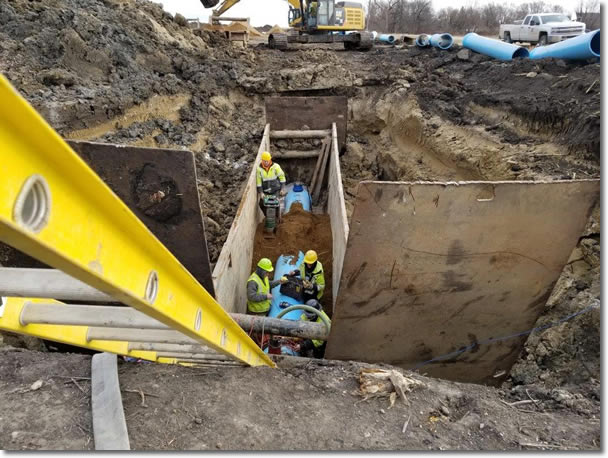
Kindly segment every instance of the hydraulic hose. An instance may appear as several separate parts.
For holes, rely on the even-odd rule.
[[[318,310],[313,307],[302,304],[294,305],[286,308],[281,311],[276,317],[278,319],[290,312],[296,310],[302,310],[310,312],[313,312],[319,316],[327,328],[328,334],[331,328],[331,324],[325,315],[324,315]]]

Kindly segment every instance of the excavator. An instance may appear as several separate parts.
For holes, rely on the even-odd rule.
[[[373,46],[373,35],[365,30],[365,13],[361,3],[350,1],[320,0],[287,0],[289,5],[288,22],[291,29],[289,33],[271,33],[268,38],[268,44],[271,49],[287,50],[289,43],[314,44],[343,42],[346,50],[370,50]],[[212,23],[216,19],[241,0],[223,0],[219,7],[213,10]],[[205,8],[211,8],[216,6],[221,0],[200,0]]]

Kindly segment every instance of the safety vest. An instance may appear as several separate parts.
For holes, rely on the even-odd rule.
[[[262,187],[263,192],[270,194],[274,194],[280,190],[281,184],[286,182],[285,175],[281,167],[277,164],[273,163],[268,170],[264,169],[261,165],[258,166],[256,176],[256,187]]]
[[[270,290],[269,282],[268,277],[264,277],[264,281],[260,278],[256,272],[252,273],[247,282],[253,281],[258,285],[257,294],[268,294]],[[247,300],[248,310],[252,312],[259,313],[268,311],[271,305],[271,301],[268,299],[260,302],[254,302]]]
[[[323,294],[325,286],[324,271],[321,262],[317,260],[315,268],[312,273],[313,274],[306,277],[306,269],[304,261],[300,266],[300,276],[302,280],[306,280],[310,281],[318,286],[317,300],[320,300]]]
[[[325,342],[321,340],[316,340],[312,340],[314,346],[318,348],[322,346]],[[320,312],[328,321],[331,325],[331,321],[324,311],[321,310]],[[302,321],[309,321],[305,313],[302,313],[301,318]],[[325,325],[321,317],[317,316],[317,319],[314,321],[318,323],[323,323],[324,327]]]

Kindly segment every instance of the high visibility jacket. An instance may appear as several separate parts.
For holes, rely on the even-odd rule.
[[[256,187],[261,188],[264,193],[269,194],[276,194],[281,188],[281,184],[286,183],[285,175],[281,167],[277,163],[273,163],[267,171],[260,165],[258,166],[256,176]]]
[[[317,299],[320,300],[323,295],[325,284],[324,274],[323,267],[320,261],[317,261],[314,270],[311,274],[306,275],[306,269],[304,261],[300,266],[300,276],[302,280],[307,280],[317,286]]]
[[[263,281],[256,272],[252,273],[247,282],[254,281],[257,285],[258,288],[257,291],[258,294],[267,295],[270,290],[270,286],[269,282],[268,277],[265,277]],[[248,299],[247,303],[249,311],[257,313],[265,312],[269,310],[271,305],[271,300],[267,299],[259,302],[253,302]]]
[[[314,347],[318,347],[322,346],[325,342],[321,340],[316,340],[312,340]],[[305,313],[302,313],[301,318],[299,318],[303,321],[309,321]],[[321,313],[329,322],[331,325],[331,321],[324,311],[321,310]],[[321,317],[317,316],[316,320],[313,322],[322,323],[325,325],[322,320]]]

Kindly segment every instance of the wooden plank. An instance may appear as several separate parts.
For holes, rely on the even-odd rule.
[[[319,170],[323,159],[324,152],[326,147],[327,139],[324,139],[322,143],[321,148],[319,152],[318,158],[316,162],[312,177],[311,183],[309,188],[312,192],[315,188]]]
[[[312,151],[288,151],[277,153],[272,154],[273,159],[299,159],[314,158],[320,156],[320,152],[316,150]]]
[[[123,408],[117,369],[117,356],[110,353],[101,353],[93,355],[91,366],[91,403],[95,450],[131,450]]]
[[[339,287],[349,230],[348,219],[345,204],[341,172],[340,168],[339,155],[336,124],[332,125],[332,143],[329,167],[328,188],[328,212],[330,216],[332,235],[332,252],[333,258],[332,281],[332,303],[335,308]]]
[[[472,345],[473,349],[455,357],[426,365],[421,370],[433,376],[464,382],[499,384],[503,382],[520,352],[526,337],[475,346],[488,338],[506,336],[533,328],[599,197],[599,180],[571,180],[547,182],[495,182],[427,183],[363,182],[359,184],[326,357],[331,359],[356,360],[388,363],[410,369],[418,364]],[[493,377],[503,370],[505,375]]]
[[[324,143],[324,147],[322,153],[321,167],[320,168],[317,176],[317,180],[315,184],[315,188],[311,196],[313,205],[317,205],[320,196],[321,190],[323,187],[323,183],[325,176],[325,171],[327,168],[328,160],[330,155],[331,145],[331,141],[326,142],[328,143]]]
[[[289,97],[266,97],[265,102],[265,110],[266,122],[271,124],[273,130],[301,130],[305,129],[316,130],[329,130],[334,121],[337,125],[339,149],[343,148],[346,142],[348,101],[346,96],[327,96]]]
[[[331,134],[331,130],[271,130],[270,133],[270,139],[307,139],[322,138]]]
[[[261,159],[261,154],[269,149],[270,143],[269,137],[270,125],[267,124],[249,177],[245,185],[242,197],[236,215],[213,272],[213,279],[216,291],[216,298],[226,311],[233,312],[246,313],[246,280],[250,274],[250,269],[253,253],[253,246],[257,224],[263,220],[263,214],[258,206],[256,188],[256,169]]]

